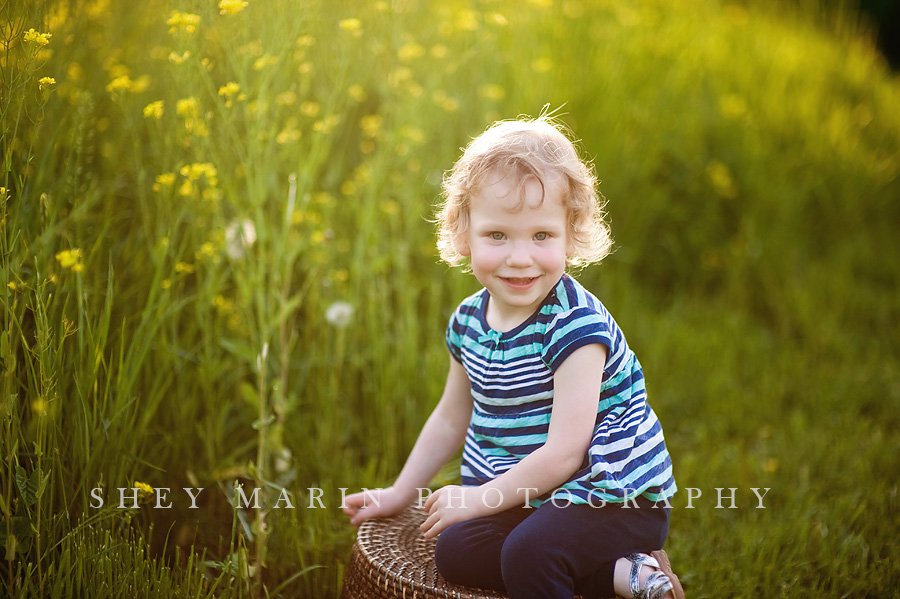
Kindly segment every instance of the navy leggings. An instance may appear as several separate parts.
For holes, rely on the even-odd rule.
[[[557,505],[547,501],[538,508],[517,507],[500,513],[451,525],[439,534],[435,551],[436,566],[445,579],[456,584],[506,592],[511,599],[528,598],[571,598],[577,594],[586,598],[606,599],[614,596],[613,577],[615,561],[634,552],[648,553],[662,548],[668,532],[670,509],[641,497],[630,502],[628,508],[612,503],[600,507],[556,501]]]

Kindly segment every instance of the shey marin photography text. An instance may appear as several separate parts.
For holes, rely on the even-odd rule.
[[[197,502],[205,488],[188,487],[177,489],[166,487],[152,487],[144,483],[136,482],[134,487],[117,487],[114,493],[106,495],[103,487],[92,488],[90,507],[96,509],[109,505],[121,509],[135,509],[143,505],[156,509],[170,509],[180,500],[190,509],[199,509]],[[302,498],[283,487],[277,494],[270,490],[267,496],[261,493],[259,488],[245,490],[242,485],[234,485],[233,508],[294,509],[298,507],[310,509],[344,508],[349,488],[338,488],[337,493],[327,497],[324,489],[310,486]],[[735,487],[718,487],[706,492],[699,488],[689,487],[674,497],[657,501],[652,507],[662,507],[692,509],[705,506],[714,509],[737,509],[741,508],[766,509],[764,500],[771,489],[757,487],[746,489]],[[485,494],[482,500],[487,508],[496,508],[502,501],[499,491],[494,494]],[[554,493],[549,500],[560,506],[569,501],[568,492],[563,489]],[[599,495],[589,494],[590,506],[600,508],[610,504]],[[422,507],[432,492],[430,488],[418,488],[418,507]],[[640,509],[634,500],[638,494],[633,493],[626,496],[621,508]],[[536,489],[518,489],[524,495],[526,504],[536,496]],[[466,507],[461,493],[458,498],[460,507]],[[377,503],[377,496],[367,496],[373,505]],[[361,491],[371,490],[364,487]]]

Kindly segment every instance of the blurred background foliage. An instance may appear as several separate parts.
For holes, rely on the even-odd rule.
[[[41,0],[0,4],[2,158],[0,201],[3,302],[0,397],[0,583],[10,596],[337,596],[354,531],[339,512],[340,490],[389,485],[441,390],[447,359],[442,336],[449,313],[478,283],[438,262],[430,220],[442,177],[467,142],[495,120],[556,110],[600,175],[617,249],[604,263],[577,274],[615,314],[646,368],[653,405],[664,424],[680,487],[703,490],[688,510],[686,490],[677,496],[668,548],[691,596],[864,596],[890,593],[900,585],[896,526],[900,404],[898,305],[900,194],[900,84],[875,46],[875,32],[851,9],[813,2],[424,1],[366,2]],[[269,507],[286,488],[296,509],[233,509],[237,487],[258,488]],[[120,509],[118,489],[139,483],[171,489],[172,509],[156,509],[157,495],[144,491]],[[735,509],[716,509],[716,488],[736,488]],[[322,488],[325,509],[309,509],[312,488]],[[182,487],[204,487],[194,511]],[[752,488],[771,489],[758,510]],[[438,484],[457,476],[451,463]]]

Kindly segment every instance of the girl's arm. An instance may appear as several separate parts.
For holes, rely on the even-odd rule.
[[[524,505],[527,501],[557,488],[571,477],[581,465],[592,440],[607,352],[606,345],[590,344],[575,350],[559,367],[554,376],[554,396],[547,439],[544,445],[534,451],[505,473],[490,482],[477,487],[445,486],[430,496],[424,507],[430,514],[421,527],[427,537],[435,536],[450,524],[502,511],[514,506]]]
[[[425,424],[406,462],[393,486],[386,489],[362,492],[347,496],[342,506],[354,527],[371,518],[391,515],[400,511],[418,498],[418,489],[426,487],[444,464],[451,459],[464,442],[473,405],[469,380],[461,364],[451,356],[447,380],[440,400]]]

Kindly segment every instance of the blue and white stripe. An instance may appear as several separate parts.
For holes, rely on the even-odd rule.
[[[660,423],[648,403],[641,366],[626,342],[621,330],[601,302],[571,277],[565,274],[532,318],[507,333],[491,330],[485,316],[489,295],[486,288],[463,301],[452,316],[447,331],[447,344],[453,356],[462,363],[469,377],[474,405],[463,453],[461,472],[463,485],[480,485],[497,477],[546,442],[553,399],[553,373],[574,350],[591,343],[602,343],[608,350],[593,438],[581,468],[556,492],[568,491],[568,498],[575,503],[620,502],[641,494],[656,502],[674,495],[676,487]],[[536,507],[551,497],[547,494],[531,502]]]

